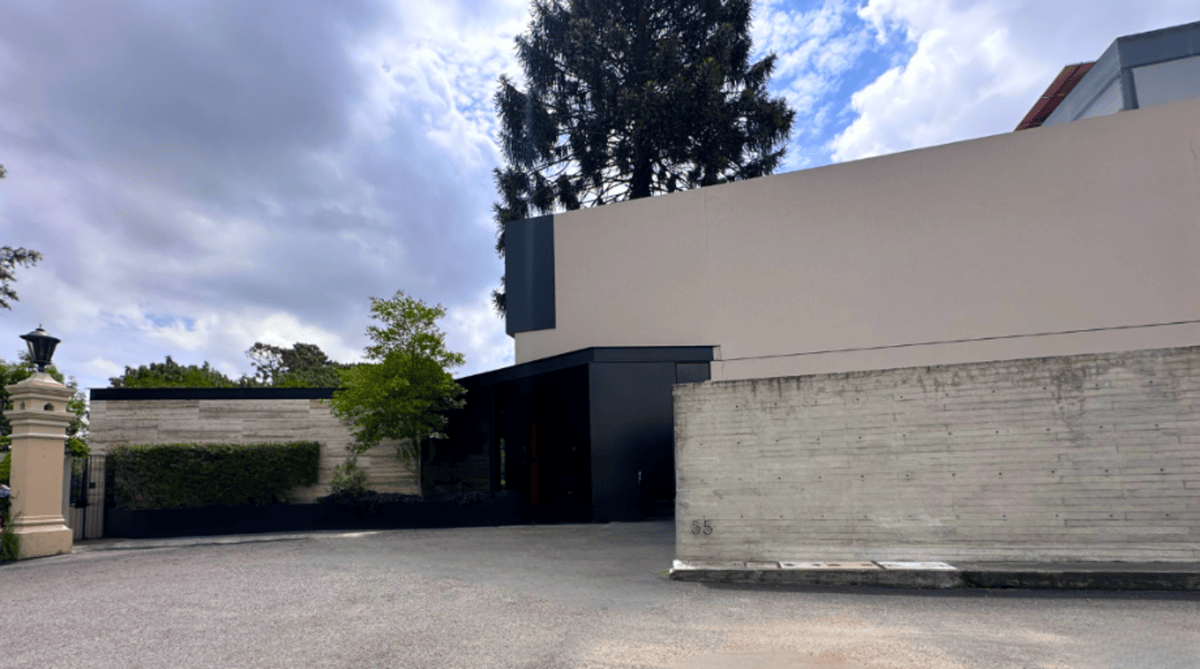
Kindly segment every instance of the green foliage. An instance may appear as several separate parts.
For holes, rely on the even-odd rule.
[[[2,246],[0,250],[0,308],[11,309],[10,301],[18,301],[18,295],[9,284],[16,281],[15,270],[18,265],[28,267],[36,265],[38,261],[42,259],[42,255],[38,251],[22,248],[14,248],[10,246]]]
[[[165,362],[134,368],[126,366],[123,376],[110,378],[111,388],[225,388],[246,387],[329,388],[341,385],[338,370],[348,366],[331,360],[314,344],[297,343],[289,349],[257,342],[245,353],[251,358],[256,371],[254,376],[243,376],[235,381],[229,378],[205,362],[201,365],[180,365],[167,355]]]
[[[201,366],[192,365],[184,366],[177,363],[168,355],[164,363],[153,363],[136,368],[126,367],[122,376],[110,378],[111,388],[156,388],[171,387],[194,388],[232,388],[238,385],[206,362]]]
[[[113,471],[116,501],[124,509],[199,508],[214,505],[230,506],[273,503],[285,500],[294,487],[314,485],[318,482],[320,447],[316,442],[239,445],[221,444],[178,444],[143,446],[122,445],[111,450],[105,464]]]
[[[527,88],[522,92],[503,74],[494,101],[500,122],[499,137],[507,166],[493,172],[501,200],[493,206],[499,230],[497,252],[504,254],[504,223],[560,209],[568,210],[771,174],[784,156],[795,113],[782,98],[770,98],[766,88],[776,60],[773,54],[751,63],[750,21],[752,0],[534,0],[529,29],[515,40]],[[497,309],[504,312],[504,289],[494,293]]]
[[[254,380],[264,385],[274,387],[305,387],[336,388],[341,384],[338,370],[348,366],[333,361],[315,344],[297,343],[290,349],[257,342],[246,352],[253,362],[256,372]]]
[[[89,453],[86,441],[88,435],[87,414],[87,405],[84,394],[79,391],[75,377],[66,378],[52,363],[45,370],[55,380],[73,390],[75,394],[68,402],[66,410],[75,416],[66,429],[67,442],[66,451],[72,455],[85,456]],[[18,357],[18,362],[10,363],[0,359],[0,451],[8,450],[11,446],[11,424],[4,412],[12,409],[10,398],[6,386],[20,382],[32,376],[35,370],[28,351],[22,351]]]
[[[353,366],[340,371],[342,386],[331,398],[332,411],[349,429],[356,439],[350,453],[352,458],[387,439],[401,440],[397,448],[397,456],[410,471],[418,472],[423,443],[428,439],[437,438],[446,421],[443,412],[463,405],[458,398],[466,391],[453,380],[447,369],[463,364],[463,356],[445,349],[445,336],[435,322],[446,314],[442,305],[430,306],[399,291],[390,301],[371,297],[372,318],[380,321],[383,326],[368,326],[367,333],[375,343],[365,349],[367,357],[376,362]]]
[[[18,545],[19,538],[15,534],[11,525],[9,514],[10,509],[9,498],[0,500],[0,515],[2,515],[4,520],[4,529],[0,536],[0,562],[13,561],[17,559],[19,546]]]
[[[11,506],[12,496],[0,498],[0,517],[3,521],[3,530],[0,534],[0,562],[16,560],[18,555],[18,538],[14,533],[11,521]],[[7,484],[9,459],[6,457],[0,483]]]
[[[351,455],[347,460],[335,467],[332,479],[331,492],[335,495],[358,497],[366,494],[367,473],[357,466],[357,455]]]
[[[0,462],[0,484],[10,485],[11,469],[11,452],[6,452]]]

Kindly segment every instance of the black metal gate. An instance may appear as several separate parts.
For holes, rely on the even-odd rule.
[[[68,526],[72,528],[74,541],[103,537],[106,478],[105,455],[94,455],[86,457],[73,457],[69,495],[70,505]]]

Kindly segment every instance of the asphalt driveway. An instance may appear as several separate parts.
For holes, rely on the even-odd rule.
[[[1118,593],[998,591],[925,591],[708,585],[667,580],[675,536],[670,522],[319,533],[285,540],[84,552],[0,566],[0,668],[213,667],[415,667],[436,669],[458,667],[680,667],[958,668],[963,667],[1120,667],[1189,668],[1200,666],[1200,598],[1194,593]]]

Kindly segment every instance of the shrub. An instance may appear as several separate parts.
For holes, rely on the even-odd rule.
[[[17,559],[19,550],[18,542],[18,538],[8,526],[8,521],[6,520],[6,527],[2,534],[0,534],[0,562],[12,561]]]
[[[0,535],[0,562],[16,560],[18,553],[18,537],[14,534],[10,519],[11,497],[0,498],[0,515],[3,519],[4,530]]]
[[[285,443],[240,445],[224,444],[178,444],[143,446],[118,446],[108,454],[106,466],[113,471],[115,497],[119,507],[127,509],[196,508],[216,505],[234,506],[250,504],[264,504],[286,501],[288,492],[297,486],[313,486],[318,482],[320,445],[314,441]]]
[[[0,462],[0,484],[11,485],[10,481],[11,471],[11,451],[5,453],[3,458]]]
[[[335,467],[332,478],[332,491],[335,495],[342,494],[354,497],[359,497],[366,493],[367,473],[357,466],[355,457],[351,456],[344,462]]]

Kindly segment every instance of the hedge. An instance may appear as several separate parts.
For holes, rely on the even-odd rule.
[[[320,447],[317,441],[244,445],[217,444],[122,445],[114,448],[107,454],[106,467],[113,472],[114,495],[118,507],[125,509],[199,508],[216,505],[231,506],[286,502],[288,493],[295,487],[314,485],[318,482]]]

